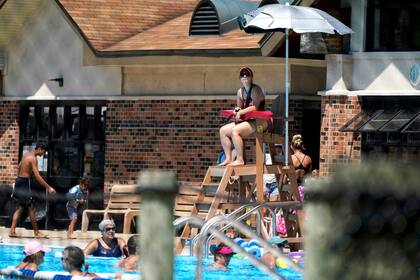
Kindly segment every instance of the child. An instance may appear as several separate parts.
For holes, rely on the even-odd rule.
[[[98,277],[99,277],[97,274],[88,272],[87,271],[88,264],[85,261],[85,257],[83,251],[79,247],[73,246],[69,246],[64,249],[62,259],[62,265],[64,270],[69,272],[71,276],[93,277],[93,278]],[[83,265],[84,266],[86,271],[84,273],[82,270]]]
[[[211,252],[214,256],[214,261],[212,265],[213,268],[219,269],[224,271],[228,271],[227,267],[233,255],[236,254],[231,248],[227,246],[223,243],[220,243],[220,244],[216,246],[211,248]]]
[[[38,266],[43,263],[45,253],[51,251],[51,249],[42,245],[42,244],[37,241],[30,241],[25,245],[24,249],[24,253],[25,257],[22,262],[21,262],[14,268],[21,270],[27,270],[38,271]]]
[[[84,204],[87,202],[86,198],[88,187],[88,183],[89,183],[87,178],[81,178],[78,185],[74,186],[70,189],[66,195],[68,201],[66,205],[68,216],[71,221],[68,228],[67,237],[69,239],[77,239],[73,236],[74,228],[77,222],[77,209],[79,204]]]
[[[138,239],[136,235],[132,235],[128,240],[127,243],[128,253],[129,255],[125,258],[120,259],[117,264],[118,266],[126,271],[130,272],[138,270],[139,254],[138,246],[137,245]]]

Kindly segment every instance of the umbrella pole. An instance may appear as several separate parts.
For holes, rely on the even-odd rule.
[[[285,160],[284,158],[285,166],[289,165],[288,164],[289,152],[289,146],[288,142],[289,142],[288,128],[289,108],[288,110],[289,104],[289,88],[288,67],[289,45],[288,34],[290,29],[286,28],[285,31],[285,97],[284,95],[285,100],[284,105],[285,103],[285,133],[284,142],[285,147],[284,150],[284,154]]]

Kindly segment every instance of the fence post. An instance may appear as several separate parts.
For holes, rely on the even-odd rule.
[[[142,279],[149,280],[172,280],[173,268],[174,246],[173,242],[174,238],[173,212],[175,196],[178,191],[178,186],[175,174],[171,172],[166,172],[155,170],[141,172],[138,179],[138,184],[141,197],[141,207],[140,226],[139,230],[140,234],[140,268],[142,275]]]
[[[417,279],[420,256],[420,248],[418,244],[418,238],[420,231],[420,191],[419,187],[420,177],[418,170],[413,166],[402,166],[379,160],[371,164],[365,163],[356,166],[346,166],[337,172],[333,177],[326,181],[312,181],[305,188],[305,209],[306,213],[305,234],[305,279],[385,279],[389,280],[406,279]]]

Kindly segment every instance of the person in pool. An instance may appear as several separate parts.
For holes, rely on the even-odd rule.
[[[233,255],[235,254],[231,248],[223,243],[221,243],[215,247],[211,248],[211,252],[214,256],[214,261],[212,265],[212,267],[218,269],[226,271],[228,270],[227,267],[228,266]]]
[[[99,225],[99,229],[102,233],[102,237],[97,239],[92,240],[85,248],[84,251],[85,256],[91,255],[95,256],[106,257],[120,257],[124,255],[128,255],[126,252],[126,243],[124,239],[115,236],[116,225],[113,220],[105,219]]]
[[[83,252],[79,247],[73,246],[69,246],[64,249],[63,254],[61,259],[62,261],[62,265],[64,270],[69,272],[72,276],[97,277],[99,277],[97,274],[88,272],[87,271],[88,264],[85,261],[85,257]],[[84,266],[86,271],[84,273],[82,270],[82,266]]]
[[[277,264],[275,256],[270,252],[267,252],[261,257],[261,261],[271,268],[272,269],[276,269],[276,266]],[[279,248],[282,252],[284,248],[288,243],[288,241],[278,236],[275,236],[268,239],[267,240],[268,243]]]
[[[25,258],[14,268],[21,270],[27,270],[38,271],[38,266],[44,262],[44,257],[45,253],[49,252],[52,250],[50,248],[46,247],[37,241],[31,241],[24,246],[24,252]]]
[[[128,239],[127,244],[128,251],[128,255],[126,258],[120,259],[116,265],[126,271],[130,272],[137,271],[138,269],[139,258],[140,258],[137,243],[138,245],[138,239],[136,235],[133,235]]]

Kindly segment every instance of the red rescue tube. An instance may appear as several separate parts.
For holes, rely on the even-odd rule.
[[[269,120],[271,120],[273,116],[273,113],[270,111],[254,111],[241,115],[241,120],[245,120],[244,121],[252,119]],[[233,110],[221,110],[219,114],[221,117],[228,118],[235,118],[235,116],[233,112]]]

